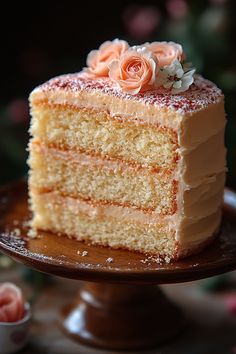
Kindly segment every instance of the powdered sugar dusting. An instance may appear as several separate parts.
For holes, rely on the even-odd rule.
[[[203,109],[210,104],[217,103],[222,96],[222,92],[216,85],[200,76],[196,74],[194,82],[187,91],[177,94],[171,94],[170,91],[163,88],[159,88],[155,90],[149,91],[135,95],[132,95],[122,92],[119,87],[108,78],[90,78],[86,73],[81,72],[73,74],[63,75],[50,80],[38,88],[38,90],[49,91],[59,89],[63,89],[66,91],[71,91],[77,93],[83,90],[93,92],[102,92],[106,94],[115,96],[122,99],[138,101],[143,103],[146,105],[152,105],[177,111],[178,112],[192,112]]]
[[[12,251],[22,255],[26,257],[33,257],[34,259],[48,261],[52,261],[54,257],[43,254],[31,252],[28,248],[27,250],[26,243],[27,239],[24,239],[20,237],[14,233],[7,232],[6,234],[2,233],[1,234],[1,241],[4,241],[4,244]]]

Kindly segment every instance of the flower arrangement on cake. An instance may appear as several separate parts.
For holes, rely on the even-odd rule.
[[[84,71],[91,77],[108,77],[119,86],[122,91],[135,95],[135,94],[160,87],[170,90],[171,93],[179,93],[187,90],[194,80],[193,75],[196,70],[184,61],[186,57],[184,53],[181,45],[173,42],[158,42],[146,43],[142,45],[130,47],[126,41],[116,39],[112,41],[107,41],[100,46],[98,50],[94,50],[89,53],[87,60],[87,67]]]

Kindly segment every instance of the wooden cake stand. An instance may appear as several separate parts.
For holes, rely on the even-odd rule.
[[[28,230],[27,222],[30,218],[27,200],[27,187],[26,182],[22,181],[16,184],[8,186],[0,191],[0,250],[14,259],[36,270],[55,275],[86,281],[80,289],[79,293],[73,304],[65,305],[60,314],[60,324],[64,331],[76,340],[84,344],[105,349],[138,349],[151,347],[175,335],[182,328],[185,321],[180,309],[168,300],[156,284],[164,284],[190,281],[211,276],[236,269],[236,194],[228,189],[225,190],[224,214],[221,230],[217,239],[200,254],[172,263],[159,263],[147,256],[123,250],[113,250],[108,248],[89,245],[61,236],[46,232],[39,232],[37,238],[32,239],[28,237]]]

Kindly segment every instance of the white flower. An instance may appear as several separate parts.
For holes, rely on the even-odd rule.
[[[169,66],[165,66],[164,68],[159,70],[157,77],[157,85],[158,87],[162,86],[167,89],[171,89],[171,93],[175,93],[174,94],[186,91],[190,86],[193,82],[194,80],[193,76],[195,72],[195,68],[190,68],[187,66],[182,66],[182,65],[179,60],[175,59]]]

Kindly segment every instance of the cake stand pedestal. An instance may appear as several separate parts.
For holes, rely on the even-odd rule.
[[[81,343],[91,346],[107,349],[138,349],[151,347],[172,337],[178,333],[185,324],[184,316],[179,308],[170,301],[156,285],[190,281],[208,277],[236,269],[236,194],[229,189],[225,189],[224,213],[221,229],[217,239],[201,253],[173,263],[159,263],[147,256],[123,250],[115,250],[103,247],[89,245],[61,236],[46,232],[39,232],[37,238],[29,239],[27,222],[30,218],[27,199],[27,184],[22,181],[16,184],[8,186],[0,190],[0,251],[20,262],[32,268],[46,273],[85,281],[73,303],[65,306],[59,314],[59,323],[65,333]]]

